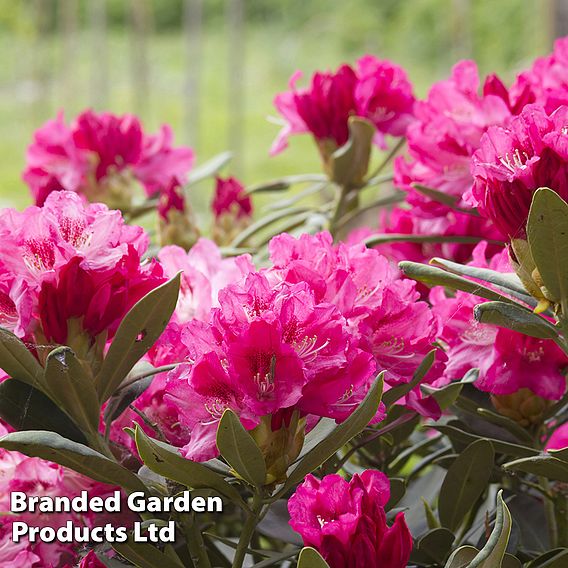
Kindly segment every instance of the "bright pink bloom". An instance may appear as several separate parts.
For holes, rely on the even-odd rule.
[[[32,333],[37,325],[43,326],[44,335],[62,344],[67,336],[67,322],[72,318],[82,318],[83,329],[93,336],[105,331],[112,334],[120,320],[134,303],[147,292],[164,281],[160,265],[152,261],[141,266],[140,260],[148,245],[148,238],[142,228],[126,225],[119,211],[110,211],[102,204],[85,205],[77,194],[70,192],[56,192],[49,195],[43,207],[29,207],[21,213],[8,208],[0,212],[0,237],[4,245],[0,253],[0,295],[2,310],[1,318],[20,338]]]
[[[280,132],[271,149],[271,154],[277,154],[287,147],[289,136],[302,133],[311,133],[319,144],[337,147],[344,145],[349,138],[348,121],[349,116],[360,116],[372,122],[377,128],[375,143],[384,148],[383,134],[390,134],[400,137],[411,119],[414,100],[411,85],[403,69],[387,61],[381,61],[369,55],[358,60],[356,69],[344,64],[335,72],[318,72],[313,75],[309,87],[302,89],[296,89],[296,82],[302,75],[297,71],[290,80],[290,90],[276,96],[274,102],[275,106],[287,123]]]
[[[555,429],[548,441],[545,448],[547,450],[560,450],[568,447],[568,423],[564,423],[564,424]]]
[[[315,235],[303,235],[296,239],[285,233],[272,239],[269,249],[274,268],[269,271],[270,277],[292,283],[305,282],[310,286],[317,302],[328,302],[336,306],[346,321],[353,340],[360,349],[372,355],[376,362],[379,370],[386,369],[385,381],[388,388],[409,380],[424,357],[432,349],[438,330],[438,321],[425,302],[418,301],[419,295],[413,281],[403,279],[398,269],[377,251],[367,248],[362,244],[348,246],[344,244],[334,245],[328,232]],[[418,388],[407,396],[406,403],[421,413],[432,415],[439,413],[437,405],[425,407]],[[437,366],[427,376],[428,381],[434,380],[438,370]]]
[[[512,394],[524,387],[543,398],[555,400],[560,399],[566,389],[564,370],[568,364],[568,358],[554,342],[530,337],[504,328],[477,322],[473,316],[473,307],[486,300],[458,290],[453,297],[448,297],[443,287],[435,287],[429,296],[434,309],[444,324],[440,337],[447,346],[448,361],[443,378],[448,381],[460,380],[473,366],[479,368],[479,378],[474,384],[478,389],[498,395]],[[475,248],[473,266],[488,267],[499,272],[512,273],[506,250],[496,255],[488,263],[486,257],[486,243],[481,243]]]
[[[253,211],[251,198],[246,192],[244,186],[234,177],[225,178],[217,177],[214,198],[212,204],[212,209],[214,214],[217,218],[226,213],[238,219],[242,217],[250,217]]]
[[[153,195],[168,188],[173,177],[184,183],[193,162],[193,150],[184,147],[176,148],[172,146],[172,132],[168,126],[163,126],[157,135],[145,135],[138,119],[132,115],[116,116],[110,113],[96,113],[90,110],[81,113],[70,127],[65,126],[62,114],[39,129],[34,136],[34,141],[27,152],[27,167],[23,177],[30,187],[38,205],[43,205],[46,198],[52,191],[65,190],[77,192],[92,198],[116,199],[126,203],[135,189],[132,184],[137,182],[143,186],[147,195]]]
[[[472,163],[472,172],[475,178],[470,201],[506,235],[512,238],[524,238],[527,219],[534,192],[540,187],[548,187],[554,190],[564,199],[568,199],[568,147],[566,143],[566,126],[568,118],[568,105],[559,108],[549,117],[541,106],[527,105],[519,116],[512,120],[508,128],[502,127],[491,127],[483,138],[480,149],[475,153]]]
[[[157,255],[167,277],[171,278],[180,271],[182,271],[180,294],[174,317],[179,322],[186,322],[194,318],[208,321],[211,308],[219,306],[218,297],[219,291],[230,283],[237,282],[248,273],[254,270],[250,255],[242,255],[235,257],[223,259],[220,250],[216,244],[202,237],[188,252],[177,246],[171,246],[163,247]]]
[[[461,206],[463,194],[471,187],[470,158],[478,147],[482,135],[490,125],[502,124],[510,117],[510,112],[502,98],[495,95],[479,96],[479,78],[475,63],[471,61],[462,61],[453,68],[451,78],[437,83],[430,90],[427,100],[417,102],[415,106],[416,122],[410,125],[407,132],[410,161],[400,158],[395,161],[395,184],[409,192],[409,202],[426,210],[439,210],[443,207],[413,190],[410,184],[417,183],[436,189],[456,198]]]
[[[358,568],[365,565],[371,568],[405,568],[414,544],[402,513],[398,513],[392,526],[387,525],[384,508],[390,497],[389,480],[382,472],[367,469],[361,475],[355,474],[350,482],[335,474],[326,476],[320,480],[309,474],[289,500],[290,526],[302,536],[305,546],[311,546],[318,550],[332,568]]]
[[[180,211],[183,214],[186,210],[185,198],[183,194],[183,189],[179,182],[176,178],[172,178],[169,184],[165,187],[163,192],[160,195],[157,209],[159,214],[164,220],[168,221],[168,213],[172,210]]]

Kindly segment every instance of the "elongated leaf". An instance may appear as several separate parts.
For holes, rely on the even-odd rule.
[[[568,301],[568,204],[555,192],[547,188],[540,188],[534,193],[527,224],[527,234],[532,256],[545,286],[552,298],[557,301]]]
[[[414,235],[389,233],[368,237],[365,242],[368,247],[376,245],[397,242],[422,243],[453,243],[476,244],[484,240],[480,237],[466,236],[430,235]]]
[[[86,444],[86,438],[69,417],[59,409],[53,401],[40,391],[27,384],[15,379],[8,379],[0,383],[0,417],[17,430],[42,430],[55,432],[66,438],[81,444]]]
[[[238,491],[220,475],[201,463],[196,463],[182,457],[177,449],[164,443],[150,438],[137,425],[135,438],[138,451],[145,465],[152,471],[169,479],[191,488],[209,488],[213,489],[222,495],[243,506],[244,503]]]
[[[474,315],[477,321],[496,325],[533,337],[544,339],[554,339],[558,337],[558,333],[556,329],[550,322],[528,310],[521,307],[498,301],[496,302],[488,302],[474,306]]]
[[[286,190],[296,183],[327,182],[327,177],[322,174],[301,174],[299,175],[295,175],[287,176],[266,182],[264,182],[247,187],[247,193],[251,194],[263,192],[280,191]]]
[[[549,450],[550,455],[563,461],[567,463],[568,463],[568,447],[564,447],[566,448],[555,450]]]
[[[434,362],[436,354],[436,350],[434,349],[427,354],[415,372],[412,379],[409,383],[398,385],[390,389],[383,394],[382,400],[386,407],[388,408],[397,401],[404,396],[420,383],[432,366]]]
[[[503,468],[507,470],[520,471],[568,483],[568,463],[550,455],[540,455],[538,456],[515,460],[504,464]]]
[[[494,291],[478,283],[448,272],[436,267],[408,261],[404,261],[398,264],[400,268],[405,275],[415,280],[422,282],[431,287],[441,285],[452,289],[465,291],[477,296],[496,301],[500,301],[515,304],[513,300]]]
[[[10,376],[37,388],[42,385],[43,369],[39,363],[20,339],[7,329],[0,327],[0,367]]]
[[[327,563],[315,549],[311,547],[306,547],[301,550],[297,564],[297,568],[329,568],[329,565]]]
[[[527,564],[525,568],[565,568],[568,564],[568,548],[555,548],[557,549],[550,550],[536,558]]]
[[[488,485],[494,462],[494,451],[491,443],[485,440],[477,440],[468,446],[451,465],[446,475],[440,491],[438,507],[439,518],[443,526],[454,531],[460,526],[470,509],[482,494]]]
[[[27,431],[8,434],[0,439],[0,447],[12,451],[18,451],[30,457],[37,457],[54,462],[83,474],[97,481],[113,485],[118,485],[126,489],[136,491],[145,491],[145,487],[137,476],[121,465],[88,447],[64,438],[55,432],[37,431]]]
[[[448,260],[436,257],[429,261],[431,265],[440,267],[452,273],[462,276],[466,276],[491,283],[516,293],[524,297],[530,298],[530,295],[524,287],[518,276],[514,273],[504,273],[489,269],[468,265],[464,265]]]
[[[436,425],[431,427],[448,436],[451,440],[455,440],[463,444],[470,444],[475,441],[483,439],[491,442],[495,452],[516,457],[527,457],[539,455],[538,451],[530,447],[511,443],[492,438],[483,438],[465,431],[461,427],[457,427],[450,425]]]
[[[504,558],[512,526],[512,519],[509,510],[503,500],[501,489],[497,496],[497,507],[496,518],[494,527],[486,544],[471,562],[468,568],[497,568],[501,566]]]
[[[330,435],[319,443],[302,458],[292,470],[281,492],[283,493],[303,480],[306,475],[316,469],[331,457],[342,447],[365,428],[375,415],[381,400],[384,371],[379,376],[363,401],[347,420],[337,426]]]
[[[225,165],[229,163],[232,158],[232,153],[227,151],[219,154],[213,157],[203,164],[192,169],[188,177],[188,186],[195,184],[218,173]]]
[[[102,367],[95,381],[97,391],[100,395],[101,402],[106,401],[113,393],[135,364],[152,346],[166,327],[176,306],[180,283],[179,272],[175,277],[153,290],[135,304],[122,321],[117,331],[103,363]]]
[[[242,425],[237,415],[230,410],[225,410],[221,419],[217,432],[217,446],[221,454],[237,474],[253,486],[261,487],[265,484],[267,471],[264,456],[255,441]]]
[[[60,347],[49,353],[46,361],[45,374],[45,382],[52,397],[75,422],[78,426],[95,433],[98,429],[100,406],[97,393],[94,386],[93,379],[76,357],[74,352],[68,347]]]
[[[418,192],[427,197],[437,202],[448,206],[454,208],[456,207],[458,199],[454,196],[418,183],[411,183],[412,187]]]
[[[183,568],[183,564],[162,552],[158,548],[147,543],[135,542],[130,540],[126,543],[112,543],[112,547],[123,557],[134,564],[137,568]]]

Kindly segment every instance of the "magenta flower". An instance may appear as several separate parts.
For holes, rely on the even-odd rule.
[[[243,217],[250,217],[253,211],[251,198],[246,192],[244,186],[234,177],[225,178],[217,177],[214,198],[212,204],[212,209],[216,218],[220,217],[224,214],[228,214],[233,218],[239,219]]]
[[[92,549],[81,561],[78,568],[105,568],[105,564],[100,561]]]
[[[70,192],[56,192],[48,196],[43,207],[30,207],[22,212],[6,209],[0,211],[0,235],[5,245],[0,252],[0,285],[2,313],[0,320],[20,337],[37,334],[57,343],[65,343],[68,338],[68,324],[72,319],[92,339],[104,332],[111,336],[124,315],[137,300],[165,280],[160,266],[154,261],[141,265],[140,260],[148,245],[148,238],[142,228],[126,225],[118,211],[110,211],[102,204],[85,205],[77,194]]]
[[[432,290],[430,297],[434,312],[438,314],[444,324],[439,338],[447,345],[448,360],[443,377],[447,382],[461,379],[473,367],[479,368],[479,377],[474,384],[479,389],[495,395],[508,395],[525,388],[545,399],[560,400],[566,389],[564,370],[568,364],[568,358],[554,342],[530,337],[507,329],[477,322],[473,316],[473,307],[485,300],[461,291],[449,298],[443,288],[437,287]],[[488,264],[486,257],[486,243],[480,243],[475,250],[472,265],[489,268],[506,273],[512,272],[506,251],[495,255]]]
[[[545,450],[560,450],[568,447],[568,423],[565,423],[555,429],[549,439],[545,446]]]
[[[427,210],[440,210],[442,206],[414,191],[410,184],[418,183],[454,196],[461,206],[464,193],[471,187],[470,159],[479,146],[481,137],[490,125],[503,124],[511,114],[507,106],[500,96],[493,95],[479,96],[479,78],[474,61],[463,61],[454,66],[450,79],[433,84],[426,100],[417,102],[415,106],[416,121],[409,126],[407,133],[410,162],[401,157],[395,161],[395,185],[409,192],[408,200],[411,204]]]
[[[167,189],[174,178],[185,182],[194,158],[191,148],[173,148],[171,128],[163,126],[157,135],[145,135],[138,119],[131,115],[119,117],[109,113],[95,113],[89,110],[82,113],[70,127],[65,126],[62,114],[47,123],[37,131],[27,153],[27,165],[23,178],[30,188],[37,204],[41,206],[52,191],[65,190],[81,193],[91,201],[102,201],[120,208],[130,207],[138,186],[142,186],[147,196],[151,196]]]
[[[350,482],[335,474],[326,476],[320,480],[309,474],[289,500],[290,526],[302,536],[305,546],[311,546],[318,550],[332,568],[358,568],[365,565],[371,568],[405,568],[414,544],[402,513],[397,514],[392,527],[387,525],[384,508],[390,497],[389,480],[382,472],[367,469],[361,475],[355,474]]]
[[[360,349],[373,356],[379,370],[386,369],[385,381],[387,389],[403,382],[408,382],[425,355],[431,350],[437,334],[439,322],[425,302],[421,302],[414,282],[402,278],[399,270],[377,251],[367,248],[362,244],[350,246],[344,244],[334,245],[328,232],[315,235],[303,235],[297,239],[285,234],[272,238],[269,249],[274,268],[269,271],[272,277],[292,283],[305,281],[313,291],[316,301],[334,304],[345,319],[353,340]],[[418,388],[406,397],[406,404],[423,414],[435,416],[440,412],[435,402],[431,400],[425,404]],[[435,380],[440,368],[437,364],[427,376],[427,381]]]
[[[404,70],[388,61],[381,61],[368,55],[358,60],[356,69],[344,64],[335,72],[316,72],[312,77],[309,88],[296,89],[296,82],[302,75],[297,71],[290,80],[290,90],[276,96],[274,102],[275,106],[286,122],[271,148],[271,154],[277,154],[287,147],[289,136],[302,133],[311,133],[325,156],[346,143],[349,137],[348,120],[349,116],[359,116],[367,119],[374,124],[377,129],[375,143],[384,148],[384,134],[401,136],[412,118],[414,101],[411,85]]]
[[[568,199],[568,153],[565,140],[568,107],[564,106],[557,109],[552,115],[548,116],[542,107],[535,105],[527,105],[519,116],[514,118],[508,127],[491,127],[482,140],[480,149],[474,155],[471,167],[475,180],[469,201],[478,207],[479,211],[493,222],[502,233],[512,238],[524,238],[527,219],[534,192],[540,187],[548,187],[554,190],[564,199]]]

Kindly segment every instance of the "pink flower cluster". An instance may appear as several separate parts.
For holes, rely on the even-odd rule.
[[[113,488],[93,481],[79,474],[53,463],[37,458],[29,458],[17,452],[11,452],[0,449],[0,510],[4,512],[10,511],[10,496],[12,491],[21,491],[41,497],[51,497],[62,496],[71,498],[79,495],[84,490],[88,491],[90,496],[107,497]],[[29,513],[4,514],[0,523],[0,562],[3,568],[43,568],[48,567],[63,568],[72,566],[76,560],[76,544],[30,542],[24,539],[17,543],[12,541],[12,524],[17,521],[27,522],[30,526],[60,528],[70,520],[77,526],[93,527],[103,525],[109,521],[102,516],[91,513],[80,514],[74,513]],[[6,428],[0,421],[0,437],[8,433]]]
[[[111,211],[103,204],[85,205],[77,194],[70,192],[56,192],[48,196],[43,207],[32,206],[21,212],[5,208],[0,214],[0,238],[3,244],[0,254],[0,323],[22,338],[36,339],[37,343],[53,342],[64,345],[70,338],[70,327],[74,334],[85,333],[90,343],[103,333],[107,339],[113,334],[122,318],[134,303],[152,289],[164,281],[161,266],[153,261],[141,264],[141,258],[148,245],[148,237],[140,227],[126,225],[119,211]]]
[[[27,165],[23,178],[30,188],[37,205],[42,205],[52,191],[65,190],[80,193],[92,201],[102,201],[127,209],[137,185],[142,187],[148,197],[169,189],[173,179],[185,182],[193,160],[193,151],[187,147],[173,147],[173,136],[170,126],[163,125],[156,135],[145,135],[138,119],[131,115],[118,116],[108,113],[96,113],[90,110],[80,114],[70,127],[66,125],[62,113],[36,131],[33,143],[29,146],[27,154]]]
[[[482,139],[480,148],[473,156],[472,169],[475,179],[471,194],[470,202],[478,208],[481,214],[489,218],[501,232],[511,238],[522,238],[526,236],[525,228],[533,194],[540,187],[548,187],[555,190],[563,199],[568,199],[568,147],[566,141],[568,114],[568,106],[559,107],[549,116],[543,107],[536,105],[527,105],[518,116],[513,119],[507,127],[495,126],[489,129]]]
[[[413,117],[414,98],[411,85],[404,70],[400,67],[387,60],[379,60],[369,54],[358,60],[355,68],[344,63],[336,72],[317,72],[312,76],[309,88],[298,89],[295,84],[302,74],[298,71],[290,79],[290,90],[275,96],[274,105],[286,122],[272,146],[271,153],[276,155],[287,147],[289,136],[304,133],[311,133],[320,147],[332,150],[345,144],[349,138],[348,122],[349,116],[358,116],[368,119],[376,128],[375,143],[380,147],[385,148],[384,135],[402,136]]]
[[[360,474],[355,474],[349,483],[339,475],[328,475],[320,480],[309,474],[289,500],[290,526],[302,536],[305,545],[317,549],[331,568],[403,568],[407,565],[413,545],[413,541],[402,512],[397,514],[391,527],[386,523],[385,507],[390,497],[389,479],[379,471],[367,470]]]

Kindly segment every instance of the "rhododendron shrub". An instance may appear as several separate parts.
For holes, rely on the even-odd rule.
[[[323,163],[321,173],[298,172],[251,186],[225,171],[230,157],[225,152],[192,169],[193,151],[175,146],[169,125],[148,136],[135,116],[85,111],[67,126],[62,114],[36,131],[23,174],[36,204],[22,210],[0,209],[0,536],[0,565],[55,568],[117,566],[199,567],[288,566],[302,568],[436,568],[562,565],[568,554],[567,522],[568,220],[566,153],[567,39],[560,39],[551,54],[538,59],[506,85],[495,73],[480,81],[475,61],[461,61],[420,100],[415,98],[409,77],[396,63],[369,55],[331,71],[316,71],[304,88],[297,73],[274,103],[284,122],[271,153],[283,151],[291,135],[311,134]],[[222,497],[223,514],[170,511],[125,515],[9,512],[11,490],[42,496],[106,495],[115,488],[165,498],[190,494]],[[19,519],[38,527],[119,525],[131,532],[129,543],[13,541],[11,527]],[[174,543],[136,542],[135,522],[146,530],[173,522],[177,535]],[[276,197],[252,205],[258,193]]]

